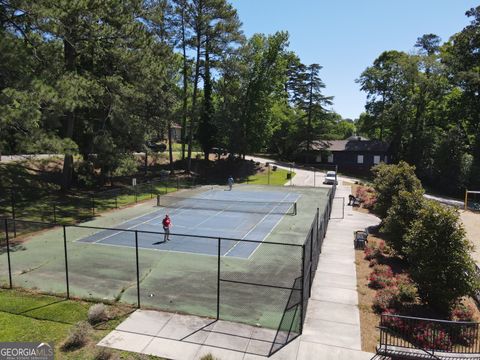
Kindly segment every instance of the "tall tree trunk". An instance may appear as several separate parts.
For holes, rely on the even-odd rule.
[[[183,64],[183,107],[181,135],[182,147],[182,161],[185,160],[185,143],[186,137],[187,115],[187,106],[188,80],[187,75],[188,77],[188,68],[186,51],[185,32],[185,8],[182,4],[181,22],[182,40]]]
[[[200,72],[201,45],[202,27],[202,20],[203,2],[204,1],[200,0],[198,7],[198,17],[196,27],[196,59],[195,70],[194,83],[192,103],[192,110],[190,119],[189,134],[188,144],[187,167],[188,174],[191,170],[191,158],[192,150],[193,132],[194,124],[196,121],[197,108],[196,110],[197,102],[197,98],[198,84]]]
[[[312,133],[312,113],[313,93],[313,69],[311,70],[310,79],[309,99],[308,116],[308,124],[307,145],[307,152],[311,151],[310,150],[310,148]]]
[[[71,41],[72,37],[66,37],[63,42],[64,48],[64,55],[65,67],[67,72],[74,73],[76,69],[75,62],[76,52],[74,47]],[[71,188],[73,173],[73,154],[64,154],[64,160],[62,174],[63,176],[62,189],[67,190]],[[64,138],[73,138],[73,134],[75,119],[75,111],[67,111],[64,115]]]
[[[173,157],[173,153],[172,134],[172,124],[171,120],[168,120],[168,133],[169,151],[170,174],[174,174]]]

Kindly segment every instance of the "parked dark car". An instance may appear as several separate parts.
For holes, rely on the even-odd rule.
[[[167,146],[165,143],[149,141],[148,142],[147,140],[146,145],[151,151],[158,152],[163,152],[166,150]]]

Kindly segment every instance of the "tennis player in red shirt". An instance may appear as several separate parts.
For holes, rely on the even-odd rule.
[[[171,220],[168,214],[166,214],[165,217],[162,222],[163,227],[164,231],[164,242],[169,241],[170,241],[170,237],[169,239],[170,234]]]

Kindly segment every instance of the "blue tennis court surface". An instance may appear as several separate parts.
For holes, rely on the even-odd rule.
[[[274,191],[247,191],[234,189],[234,191],[212,190],[190,197],[160,197],[160,206],[164,203],[166,207],[160,207],[155,211],[130,220],[116,226],[116,228],[155,232],[163,232],[162,223],[165,214],[169,213],[172,223],[170,241],[164,242],[164,234],[138,233],[139,248],[151,249],[163,251],[184,252],[207,255],[218,255],[218,240],[205,237],[254,240],[261,242],[268,236],[284,216],[292,216],[292,203],[298,200],[300,194]],[[79,240],[81,242],[95,243],[105,245],[135,247],[135,233],[109,230],[105,230]],[[220,252],[222,256],[227,256],[241,258],[249,258],[260,244],[255,242],[229,241],[222,240]],[[167,207],[170,202],[173,207]]]

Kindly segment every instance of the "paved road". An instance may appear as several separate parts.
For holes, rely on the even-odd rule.
[[[252,160],[256,162],[264,163],[268,162],[280,168],[288,170],[292,168],[296,174],[292,180],[291,185],[300,186],[307,186],[328,187],[328,185],[323,185],[324,180],[326,172],[321,170],[313,172],[313,171],[304,169],[297,166],[292,167],[290,163],[279,161],[273,160],[255,156],[246,156],[246,160]],[[357,181],[359,180],[351,177],[343,176],[339,175],[337,178],[339,183],[343,180],[353,182]],[[290,186],[290,183],[285,184]]]
[[[291,185],[301,186],[314,186],[314,175],[312,171],[293,166],[293,168],[296,174],[292,181]],[[428,194],[424,194],[425,198],[437,201],[447,205],[459,208],[463,208],[464,204],[463,201]],[[270,162],[272,164],[284,169],[290,170],[291,168],[289,163],[253,156],[246,156],[246,159],[262,163]],[[329,185],[323,185],[323,181],[325,176],[325,171],[319,171],[315,173],[315,186],[322,187]],[[359,180],[353,177],[338,175],[338,182],[345,181],[354,182]],[[290,185],[288,182],[287,185]]]
[[[21,154],[19,155],[0,155],[0,162],[3,163],[33,159],[45,159],[53,157],[63,157],[63,154]]]

